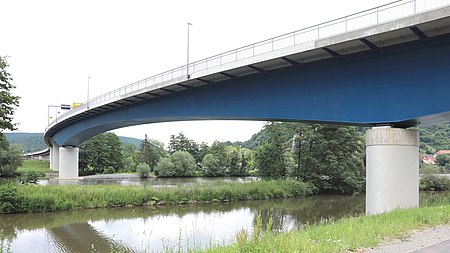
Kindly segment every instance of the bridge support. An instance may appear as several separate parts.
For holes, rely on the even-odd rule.
[[[59,150],[59,178],[62,179],[79,179],[78,174],[78,166],[79,148],[70,146],[66,146],[68,147],[60,147]]]
[[[419,203],[419,133],[415,130],[383,127],[370,129],[366,133],[366,214],[377,214],[387,212],[395,209],[412,208],[418,207]]]
[[[54,171],[59,171],[59,146],[55,143],[54,142],[52,147],[50,147],[50,168]]]

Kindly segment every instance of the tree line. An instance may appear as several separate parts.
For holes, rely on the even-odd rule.
[[[113,133],[100,134],[84,142],[80,148],[80,175],[103,173],[130,172],[139,172],[142,176],[155,175],[159,177],[181,177],[204,176],[210,177],[223,176],[243,176],[254,175],[269,179],[294,179],[314,183],[321,191],[346,192],[364,191],[365,180],[364,155],[364,140],[361,133],[354,127],[297,123],[290,123],[268,122],[262,131],[266,137],[264,141],[253,150],[226,142],[216,141],[210,145],[206,143],[197,143],[181,133],[171,136],[167,150],[161,142],[145,137],[138,149],[133,145],[121,145],[117,136]]]

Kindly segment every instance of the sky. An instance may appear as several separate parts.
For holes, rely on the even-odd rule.
[[[58,111],[49,105],[71,104],[75,102],[84,103],[87,99],[89,77],[89,98],[95,97],[142,79],[187,64],[187,22],[191,23],[189,41],[191,62],[276,36],[391,2],[391,0],[280,0],[240,0],[215,1],[207,0],[166,0],[162,1],[126,0],[39,0],[0,0],[0,14],[2,18],[0,44],[0,55],[6,56],[9,64],[8,72],[12,74],[16,88],[12,94],[22,97],[14,118],[20,132],[44,132],[50,117],[54,118]],[[118,135],[143,139],[145,134],[164,143],[168,143],[170,135],[182,132],[189,138],[197,142],[230,141],[245,141],[262,128],[265,122],[251,121],[190,121],[186,122],[156,123],[113,130]]]

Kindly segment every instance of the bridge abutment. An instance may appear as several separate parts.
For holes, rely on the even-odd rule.
[[[79,152],[79,148],[70,146],[66,146],[68,147],[60,147],[59,150],[59,178],[62,179],[79,179],[78,174],[78,164]]]
[[[419,135],[417,130],[383,127],[370,129],[366,133],[366,214],[377,214],[387,212],[395,209],[412,208],[418,207],[419,203]]]
[[[59,145],[53,142],[53,146],[51,147],[50,148],[50,168],[54,171],[59,171]]]

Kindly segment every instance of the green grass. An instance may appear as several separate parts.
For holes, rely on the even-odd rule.
[[[18,168],[17,167],[17,172],[22,173],[34,172],[43,173],[50,173],[55,172],[51,170],[49,165],[49,161],[41,160],[23,160],[22,164],[23,165]]]
[[[384,241],[396,238],[403,238],[413,231],[435,226],[441,224],[448,224],[450,221],[450,205],[445,205],[406,210],[399,210],[384,214],[371,216],[351,217],[342,219],[335,221],[324,221],[320,224],[307,227],[303,231],[289,232],[283,232],[278,234],[268,233],[258,236],[241,236],[247,232],[242,231],[236,235],[237,243],[227,246],[221,246],[215,247],[205,250],[199,250],[195,252],[338,252],[355,251],[362,248],[374,247]]]
[[[312,185],[298,181],[281,180],[277,181],[259,181],[247,183],[225,183],[185,186],[179,186],[171,188],[158,188],[131,186],[96,185],[84,186],[71,185],[65,186],[14,185],[10,184],[0,185],[0,213],[14,213],[64,211],[85,208],[98,208],[107,207],[153,205],[181,204],[201,202],[223,202],[243,200],[300,197],[314,193],[315,189]]]

